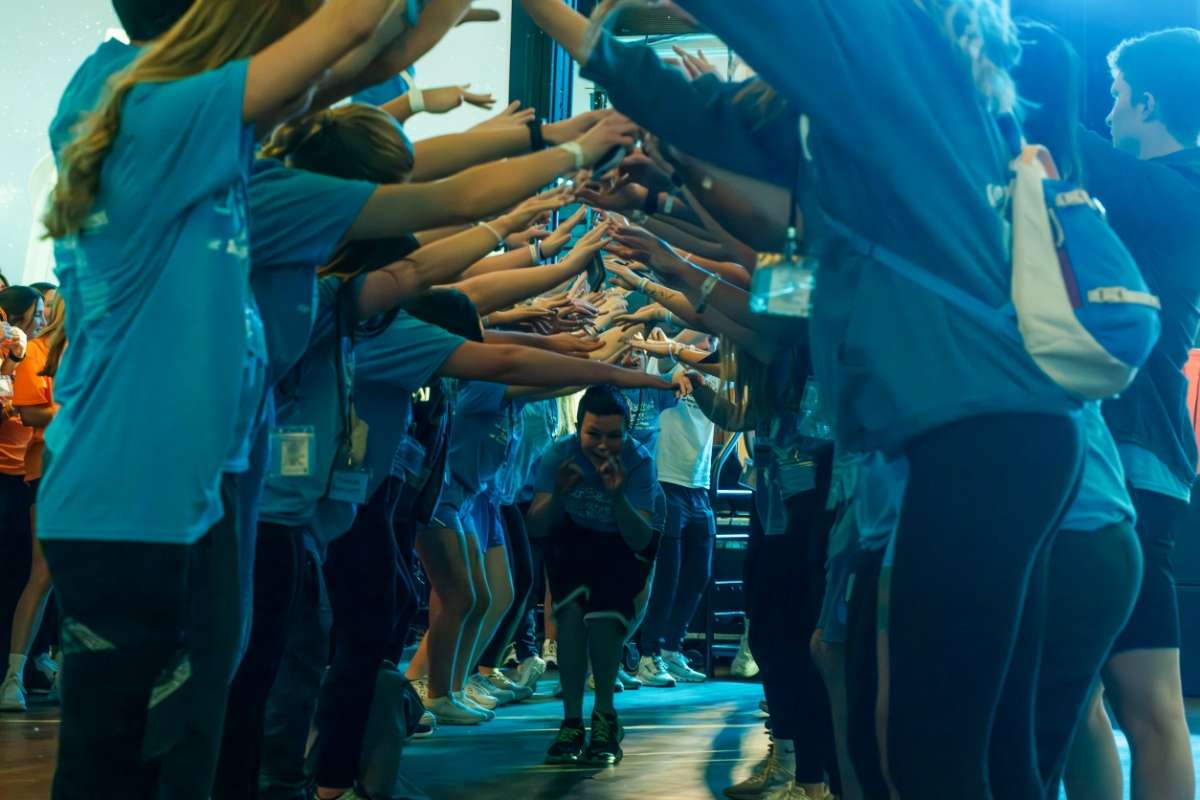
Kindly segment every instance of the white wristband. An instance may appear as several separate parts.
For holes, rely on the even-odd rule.
[[[416,86],[411,86],[408,93],[410,102],[410,109],[413,114],[420,113],[426,109],[425,101],[422,90]]]
[[[649,281],[648,277],[643,276],[639,280],[637,286],[638,291],[644,294]]]
[[[536,244],[531,242],[528,246],[529,251],[531,259],[533,265],[540,265],[540,260],[538,256],[538,249]]]
[[[504,245],[504,237],[492,225],[485,221],[482,221],[477,224],[489,231],[497,240],[497,247]]]
[[[557,146],[561,149],[564,150],[572,155],[574,160],[574,168],[578,170],[583,168],[585,164],[585,157],[581,145],[574,141],[568,141]]]
[[[715,289],[720,280],[716,274],[710,274],[703,283],[700,292],[699,301],[695,306],[696,313],[703,313],[707,308],[711,295]]]
[[[668,195],[661,209],[663,214],[670,214],[674,206],[676,199],[674,193]]]

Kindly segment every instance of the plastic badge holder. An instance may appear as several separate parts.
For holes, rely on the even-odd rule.
[[[798,259],[785,259],[777,265],[761,266],[753,273],[751,289],[750,307],[753,312],[768,315],[807,318],[811,313],[811,299],[815,283],[816,263],[812,258]]]
[[[272,477],[307,477],[311,475],[315,454],[315,428],[308,426],[277,427],[270,436],[269,472]]]

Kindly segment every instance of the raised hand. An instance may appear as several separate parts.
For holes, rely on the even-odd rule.
[[[466,13],[458,24],[460,25],[472,22],[492,22],[499,21],[501,18],[499,11],[493,9],[477,8],[472,7]]]
[[[561,497],[570,493],[584,480],[584,473],[572,457],[560,465],[557,471],[555,481],[555,494]]]
[[[634,312],[616,315],[613,320],[613,325],[623,329],[627,329],[662,321],[666,318],[667,310],[658,304],[649,304]],[[646,346],[641,348],[649,351],[658,344],[651,340],[641,339]]]
[[[649,266],[657,272],[669,276],[678,274],[687,264],[666,242],[642,228],[628,225],[613,225],[611,230],[614,241],[619,247],[625,248],[632,254],[634,259]],[[612,251],[619,254],[618,249]]]
[[[522,127],[536,118],[536,110],[532,108],[521,109],[521,101],[513,101],[497,115],[474,126],[469,130],[498,130],[518,127]]]
[[[546,337],[546,343],[550,349],[561,354],[581,358],[587,358],[589,354],[598,350],[603,346],[601,342],[591,336],[580,336],[569,333],[561,332]]]
[[[543,137],[548,144],[555,145],[577,139],[601,122],[615,114],[612,110],[606,109],[586,112],[556,123],[545,124],[542,128]]]
[[[563,189],[555,189],[535,196],[526,200],[502,217],[511,232],[523,230],[531,225],[544,214],[555,211],[573,200],[572,196]]]
[[[546,235],[542,242],[541,249],[542,255],[546,258],[552,258],[558,255],[569,241],[573,231],[585,218],[587,211],[586,207],[581,207],[569,218],[560,222],[556,229]]]
[[[694,56],[676,45],[672,48],[679,58],[682,66],[690,79],[694,80],[704,75],[716,72],[716,67],[707,60],[702,50],[698,50]]]
[[[624,487],[626,479],[626,474],[619,460],[615,458],[611,457],[600,467],[599,472],[603,487],[611,494],[615,495],[620,493]]]
[[[624,213],[629,213],[642,208],[645,204],[648,192],[647,187],[631,182],[610,188],[598,183],[593,182],[577,188],[576,193],[581,201],[597,208]]]
[[[682,373],[678,373],[672,380],[676,393],[676,397],[681,399],[690,396],[694,391],[694,387],[689,375]]]
[[[495,98],[490,94],[473,93],[467,91],[470,84],[459,86],[448,86],[422,90],[426,113],[443,114],[460,107],[463,103],[490,110],[495,104]]]
[[[545,212],[539,219],[535,220],[536,224],[505,237],[504,242],[509,249],[515,249],[526,246],[532,242],[545,239],[551,235],[544,223],[548,221],[549,213]]]
[[[575,140],[583,150],[585,164],[591,165],[601,160],[612,148],[620,146],[632,149],[639,132],[638,126],[626,117],[614,112]]]

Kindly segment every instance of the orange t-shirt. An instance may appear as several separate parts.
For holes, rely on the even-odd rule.
[[[37,338],[29,341],[25,358],[19,365],[13,377],[13,394],[12,403],[14,407],[53,405],[53,378],[38,375],[45,367],[49,353],[49,342],[45,339]],[[25,454],[24,463],[24,472],[27,483],[41,478],[44,447],[44,429],[40,428],[32,429],[26,428],[31,434]]]
[[[1184,368],[1184,373],[1188,381],[1188,408],[1192,423],[1196,432],[1198,449],[1200,449],[1200,349],[1192,349],[1189,354],[1189,358]]]

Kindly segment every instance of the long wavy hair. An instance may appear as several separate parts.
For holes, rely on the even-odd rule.
[[[211,70],[237,59],[249,57],[276,41],[310,16],[320,6],[321,0],[197,0],[179,21],[123,71],[113,76],[98,107],[83,120],[73,141],[63,150],[61,167],[48,209],[43,220],[50,238],[64,238],[82,229],[99,192],[102,168],[120,131],[123,105],[132,89],[142,83],[168,83]]]
[[[925,11],[938,29],[969,66],[974,84],[992,111],[1003,113],[1013,112],[1017,104],[1017,90],[1009,72],[1019,60],[1021,51],[1020,39],[1011,16],[1009,0],[909,0]]]
[[[724,338],[719,348],[721,373],[720,395],[730,400],[733,410],[732,426],[740,427],[747,418],[763,420],[800,410],[809,369],[809,358],[805,344],[778,354],[770,364],[765,364]]]
[[[270,140],[260,153],[262,157],[279,159],[291,167],[347,179],[367,180],[377,183],[402,183],[410,179],[414,163],[413,145],[398,123],[388,114],[377,107],[363,104],[350,104],[312,113],[277,128]]]

